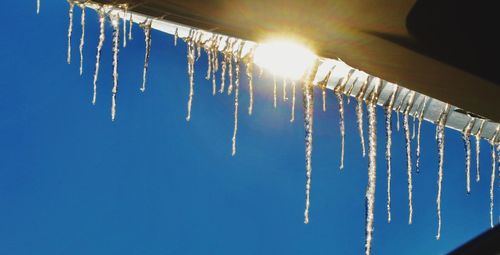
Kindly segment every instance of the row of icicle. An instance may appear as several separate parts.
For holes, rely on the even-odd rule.
[[[253,49],[243,56],[244,40],[212,34],[207,40],[204,31],[191,29],[187,37],[183,38],[187,46],[187,57],[189,84],[189,91],[186,120],[190,121],[194,92],[194,64],[200,58],[202,48],[208,56],[207,80],[212,80],[212,94],[225,93],[227,81],[227,92],[230,96],[234,91],[234,125],[232,141],[232,155],[236,154],[236,142],[238,123],[240,68],[242,64],[246,67],[250,97],[248,109],[248,115],[253,113]],[[425,111],[430,99],[422,94],[417,97],[415,91],[407,91],[399,105],[395,106],[395,99],[403,95],[402,87],[394,86],[390,96],[383,106],[385,114],[385,129],[387,140],[385,151],[387,166],[387,220],[391,223],[391,184],[392,110],[397,112],[397,130],[401,129],[399,113],[403,112],[403,126],[407,161],[409,224],[412,224],[413,213],[412,162],[411,140],[416,137],[416,173],[420,171],[420,150],[421,127]],[[363,102],[366,102],[368,114],[368,184],[366,192],[366,235],[365,252],[370,255],[373,231],[376,179],[376,109],[380,93],[388,83],[371,76],[367,76],[356,95],[356,116],[362,151],[362,156],[366,155],[363,125]],[[314,103],[313,82],[321,61],[317,60],[304,76],[302,82],[305,132],[306,178],[306,204],[304,214],[304,222],[309,224],[309,218],[312,166],[312,142]],[[120,16],[105,12],[106,8],[103,6],[98,9],[100,34],[97,49],[95,70],[93,82],[93,94],[92,103],[95,104],[101,52],[105,38],[105,20],[108,15],[113,29],[113,82],[111,116],[114,121],[116,117],[116,98],[118,91],[118,60],[120,33]],[[472,117],[462,132],[465,150],[466,192],[470,193],[470,181],[471,153],[470,136],[475,136],[476,158],[476,181],[480,180],[479,169],[480,137],[486,120]],[[447,103],[436,122],[436,139],[438,147],[438,190],[436,199],[438,226],[436,238],[440,239],[441,229],[441,197],[444,162],[444,130],[451,107]],[[344,168],[345,125],[344,120],[344,95],[350,95],[358,78],[354,80],[349,88],[346,88],[353,75],[358,70],[352,69],[339,80],[333,90],[338,101],[341,141],[340,169]],[[82,32],[80,42],[80,74],[83,75],[83,50],[85,38],[85,1],[68,0],[69,4],[68,51],[67,62],[71,64],[71,40],[73,24],[73,11],[76,3],[81,9],[81,20]],[[490,187],[490,224],[493,228],[494,185],[497,165],[500,164],[500,145],[497,140],[500,133],[498,126],[490,142],[491,148],[492,167]],[[146,81],[151,44],[151,33],[152,19],[148,19],[139,25],[144,31],[146,48],[145,53],[142,85],[140,89],[143,93],[146,88]],[[121,5],[117,7],[123,9],[123,47],[126,47],[127,35],[126,15],[129,19],[128,41],[132,39],[132,14],[128,14],[128,5]],[[326,90],[329,79],[335,70],[335,65],[317,85],[322,90],[323,110],[326,111]],[[296,83],[292,80],[292,111],[291,122],[295,119],[295,105]],[[277,104],[277,87],[276,76],[274,76],[274,108]],[[283,100],[287,101],[287,78],[283,82]],[[410,113],[413,108],[413,132],[410,134]],[[216,74],[220,68],[220,84],[218,90]],[[178,34],[176,29],[173,43],[177,46]],[[37,13],[39,13],[41,1],[37,0]],[[476,125],[478,131],[474,134],[470,133]],[[223,58],[219,65],[219,53]],[[222,42],[224,47],[220,47]],[[500,167],[498,173],[500,177]]]

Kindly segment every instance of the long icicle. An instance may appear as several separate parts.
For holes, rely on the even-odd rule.
[[[212,57],[212,94],[215,96],[217,92],[216,72],[218,71],[218,50],[220,37],[216,36],[213,42],[211,47]]]
[[[194,36],[194,32],[195,31],[191,30],[189,35],[186,39],[187,47],[187,61],[188,65],[189,87],[189,96],[188,101],[187,114],[186,121],[190,121],[192,104],[194,93],[194,63],[195,57]]]
[[[339,167],[341,171],[344,167],[345,146],[345,130],[344,111],[344,107],[343,96],[340,94],[336,94],[337,100],[338,100],[339,110],[339,121],[341,140],[341,153],[340,165]]]
[[[144,31],[145,43],[145,54],[143,70],[143,79],[141,88],[140,89],[143,93],[146,89],[147,72],[148,70],[150,56],[151,42],[152,41],[151,36],[151,28],[152,22],[151,20],[147,20],[140,26],[142,27]]]
[[[344,112],[344,108],[343,97],[342,93],[344,90],[344,88],[347,83],[352,75],[355,71],[356,70],[352,69],[347,73],[347,75],[340,80],[338,85],[334,88],[334,92],[338,101],[339,107],[339,120],[341,139],[341,152],[340,167],[341,171],[344,167],[345,142],[345,133]]]
[[[408,199],[409,213],[408,224],[412,224],[413,214],[413,188],[412,171],[411,148],[411,140],[409,122],[409,113],[413,105],[414,95],[415,97],[415,93],[413,90],[410,95],[405,109],[404,108],[403,125],[405,135],[407,164],[408,188]]]
[[[436,201],[437,207],[438,227],[437,232],[436,239],[439,240],[441,235],[441,196],[442,188],[443,174],[444,152],[444,142],[445,136],[444,131],[447,118],[450,107],[450,105],[446,104],[436,123],[436,138],[438,149],[438,182],[437,180],[438,188],[437,197]]]
[[[476,182],[479,182],[480,180],[480,145],[481,135],[484,125],[486,121],[483,119],[482,119],[479,127],[478,130],[475,135],[476,154]]]
[[[73,26],[74,1],[72,0],[68,0],[69,6],[69,11],[68,13],[69,17],[69,21],[67,37],[68,42],[67,57],[67,63],[70,64],[71,62],[71,41]]]
[[[470,177],[471,151],[470,136],[473,125],[474,121],[475,123],[475,119],[476,118],[472,117],[471,118],[465,127],[462,133],[463,143],[464,141],[465,156],[465,160],[466,180],[466,190],[469,195],[470,191]]]
[[[495,142],[497,143],[497,148],[496,146],[497,153],[498,169],[498,176],[500,180],[500,143],[499,141]],[[499,185],[500,187],[500,182]]]
[[[366,192],[366,233],[365,254],[370,255],[372,243],[374,227],[373,228],[374,220],[375,192],[376,192],[376,152],[377,148],[376,121],[376,108],[380,87],[379,83],[375,83],[373,91],[370,95],[367,101],[368,115],[368,130],[369,134],[368,159],[368,182]]]
[[[304,214],[304,223],[308,224],[309,222],[310,196],[311,188],[312,164],[313,134],[314,108],[314,102],[313,81],[316,75],[319,65],[319,60],[316,60],[314,64],[309,71],[305,79],[303,87],[303,96],[304,118],[304,125],[306,134],[305,137],[306,180],[306,200]]]
[[[494,204],[494,188],[495,184],[496,166],[496,157],[495,146],[495,142],[500,130],[498,125],[494,135],[490,141],[491,149],[491,165],[492,169],[491,171],[490,192],[490,227],[493,228],[494,226],[493,216]]]
[[[253,96],[254,92],[253,85],[253,49],[251,53],[249,53],[249,54],[245,60],[246,64],[246,73],[248,81],[249,91],[249,99],[248,114],[251,115],[252,115],[253,111],[254,97]]]
[[[36,11],[37,15],[40,13],[40,4],[41,6],[40,0],[37,0],[37,10],[36,8],[37,12]]]
[[[239,99],[240,69],[240,63],[242,50],[244,46],[244,42],[242,40],[239,45],[238,51],[236,55],[234,56],[235,62],[235,76],[234,93],[235,91],[234,98],[234,127],[232,141],[232,155],[233,157],[236,153],[236,141],[238,126],[238,111]]]
[[[86,12],[86,8],[85,4],[79,4],[79,6],[81,9],[81,35],[79,48],[80,58],[80,76],[84,75],[83,74],[83,64],[84,52],[83,54],[85,39],[85,34]]]
[[[422,123],[424,116],[424,112],[425,112],[428,100],[428,98],[426,95],[423,100],[424,100],[421,108],[418,114],[418,120],[417,137],[416,156],[416,172],[419,173],[420,171],[420,154],[421,150],[420,149],[421,133],[421,129]]]
[[[500,143],[499,141],[495,142],[497,143],[497,148],[496,146],[497,153],[498,169],[498,176],[500,180]],[[499,185],[500,187],[500,182]]]
[[[365,157],[366,155],[366,149],[364,136],[363,121],[363,99],[370,82],[370,76],[368,76],[365,80],[356,97],[357,104],[355,109],[356,113],[356,117],[358,126],[358,131],[359,133],[362,150],[362,156]]]
[[[392,158],[391,154],[392,142],[392,111],[394,103],[396,92],[399,87],[395,86],[394,87],[388,102],[384,108],[385,113],[386,131],[386,139],[387,139],[385,155],[387,164],[387,221],[391,223],[391,181],[392,171],[391,162]]]
[[[96,59],[95,70],[93,84],[93,94],[92,103],[94,106],[96,102],[97,90],[97,82],[99,74],[100,62],[101,53],[103,45],[104,45],[105,37],[105,15],[103,10],[99,9],[98,14],[99,12],[99,23],[100,31],[99,40],[97,48]]]
[[[119,41],[119,18],[116,16],[112,16],[111,21],[113,29],[113,79],[112,100],[111,115],[112,121],[114,121],[116,117],[116,98],[118,90],[118,63]]]
[[[292,81],[292,102],[291,117],[290,122],[294,122],[295,118],[295,110],[296,94],[296,82],[294,81]]]

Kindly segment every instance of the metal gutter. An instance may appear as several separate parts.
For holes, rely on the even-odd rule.
[[[101,5],[87,0],[86,6],[97,11],[100,7],[109,15],[117,15],[123,20],[128,20],[132,18],[133,22],[139,24],[148,20],[152,20],[152,28],[171,35],[177,34],[181,38],[187,37],[191,30],[203,31],[203,39],[209,39],[213,34],[212,32],[200,30],[194,27],[166,20],[168,16],[158,18],[131,11],[126,12],[122,9],[111,5]],[[353,75],[346,85],[347,91],[343,91],[346,95],[354,98],[359,91],[363,83],[359,80],[363,79],[369,74],[356,70],[340,60],[320,57],[321,64],[315,79],[316,84],[324,79],[329,71],[335,66],[335,69],[327,83],[327,88],[333,90],[340,80],[346,75],[349,70],[355,70]],[[395,88],[398,92],[395,98],[393,109],[395,111],[403,112],[406,104],[407,96],[410,92],[415,93],[415,101],[409,112],[411,116],[420,114],[419,107],[423,101],[426,95],[417,92],[393,83],[387,81],[383,81],[384,85],[378,100],[378,105],[384,106],[390,97]],[[446,124],[446,127],[462,132],[472,118],[485,121],[480,137],[491,140],[500,124],[473,114],[452,105]],[[423,113],[423,119],[435,123],[447,103],[434,98],[428,97],[427,106]],[[252,41],[244,40],[246,43],[242,53],[244,57],[256,44]],[[371,91],[374,86],[374,82],[379,82],[380,79],[375,76],[369,75],[373,77],[366,91]],[[478,120],[472,128],[471,135],[477,134],[480,128]],[[225,40],[228,36],[219,34],[223,39],[219,46],[219,50],[223,49]],[[358,79],[356,83],[356,76]]]

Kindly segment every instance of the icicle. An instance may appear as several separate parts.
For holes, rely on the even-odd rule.
[[[209,41],[208,39],[205,43],[201,41],[203,34],[202,32],[198,31],[197,34],[195,41],[195,46],[197,54],[195,58],[195,61],[198,61],[201,56],[201,48],[202,44],[205,45]],[[208,59],[208,68],[211,68],[211,59]],[[207,57],[210,57],[208,51],[206,51],[207,55]],[[209,76],[210,72],[209,70],[208,72],[208,76]],[[208,80],[210,78],[207,78],[207,79]],[[205,49],[205,46],[204,47]]]
[[[339,106],[339,120],[341,139],[341,156],[339,169],[340,167],[341,171],[344,167],[345,144],[345,132],[344,113],[344,109],[343,96],[340,94],[336,94]]]
[[[237,55],[234,56],[235,60],[235,86],[234,91],[235,89],[234,100],[234,130],[232,140],[232,155],[233,157],[236,153],[236,140],[238,125],[238,112],[239,88],[240,78],[239,80],[240,72],[240,63],[242,50],[244,46],[244,42],[242,41],[241,40],[238,50]]]
[[[40,4],[41,6],[40,0],[37,0],[37,16],[40,12]]]
[[[408,196],[409,216],[408,224],[412,224],[413,212],[413,197],[412,172],[411,149],[411,143],[409,125],[409,112],[413,105],[413,100],[416,92],[412,91],[407,103],[404,113],[403,126],[405,135],[406,149],[407,165],[408,187]]]
[[[366,155],[365,141],[364,137],[363,124],[363,102],[364,96],[368,87],[369,83],[370,76],[367,76],[367,77],[359,91],[356,97],[357,104],[355,109],[358,127],[358,131],[360,136],[360,140],[362,149],[362,156],[365,157]]]
[[[211,47],[212,57],[212,94],[215,95],[216,95],[217,90],[216,77],[216,73],[218,70],[218,52],[219,42],[219,38],[220,37],[216,36]]]
[[[94,106],[96,102],[97,88],[97,82],[99,73],[100,61],[101,54],[102,48],[104,44],[105,38],[105,15],[104,13],[100,8],[98,12],[99,14],[99,22],[100,32],[98,46],[97,45],[96,61],[94,77],[93,84],[93,96],[92,103]]]
[[[491,174],[490,191],[490,227],[493,228],[494,226],[493,218],[494,200],[494,186],[495,182],[496,164],[496,163],[495,142],[497,137],[500,130],[498,125],[495,133],[493,137],[490,141],[491,149],[491,158],[492,170]]]
[[[123,47],[125,48],[127,45],[127,24],[126,19],[125,17],[128,12],[128,4],[124,4],[120,7],[124,9],[123,12],[122,23],[123,21]]]
[[[227,65],[224,59],[221,63],[221,83],[219,93],[223,93],[224,91],[225,81],[225,77]]]
[[[143,70],[143,77],[142,86],[140,89],[143,93],[146,89],[146,84],[147,74],[149,63],[150,56],[151,42],[152,41],[151,36],[151,29],[152,21],[147,19],[144,23],[140,24],[140,25],[144,31],[145,43],[145,54]]]
[[[305,138],[305,147],[306,169],[306,201],[304,215],[304,223],[308,225],[309,221],[310,195],[311,187],[312,163],[313,136],[314,102],[313,81],[316,75],[319,66],[319,62],[320,61],[316,60],[313,67],[309,71],[305,79],[303,87],[303,94],[304,116],[304,125],[306,133]]]
[[[276,77],[274,73],[273,75],[273,85],[274,83],[273,93],[274,98],[273,105],[275,109],[277,106],[277,86]]]
[[[81,35],[79,48],[80,56],[80,76],[84,75],[83,74],[83,53],[85,38],[85,22],[86,12],[86,8],[85,4],[79,4],[79,6],[81,9]]]
[[[344,88],[344,94],[348,95],[347,96],[347,104],[350,104],[352,93],[352,91],[355,86],[355,85],[358,81],[359,77],[356,77],[352,83],[351,84],[350,88],[346,91]]]
[[[111,116],[113,121],[115,120],[116,116],[116,97],[118,90],[118,63],[119,41],[119,18],[116,16],[112,16],[111,21],[113,29],[113,80],[112,99]]]
[[[375,83],[373,91],[370,95],[367,101],[368,117],[369,144],[368,149],[369,150],[368,155],[369,162],[368,165],[368,182],[366,192],[366,233],[365,254],[367,255],[371,254],[371,247],[373,232],[375,198],[376,186],[376,149],[377,145],[376,124],[376,106],[377,104],[380,86],[378,83]]]
[[[326,112],[326,91],[328,83],[329,80],[332,72],[335,68],[335,65],[327,74],[324,78],[324,79],[319,82],[318,85],[322,91],[322,106],[323,112]]]
[[[130,13],[129,24],[128,39],[131,40],[133,40],[132,32],[133,24],[133,15],[131,14]]]
[[[423,103],[418,115],[417,141],[416,154],[416,172],[419,173],[420,171],[420,150],[421,132],[421,128],[425,110],[427,105],[428,99],[428,98],[426,95],[423,100]]]
[[[416,107],[412,114],[413,119],[412,122],[412,131],[411,140],[414,140],[416,136],[416,128],[417,130],[416,124],[419,111],[421,108],[425,100],[425,97],[427,97],[423,95],[419,95],[415,101],[415,102],[419,101],[419,103]],[[411,108],[410,110],[412,110]]]
[[[402,99],[400,104],[397,106],[395,110],[397,114],[397,131],[400,131],[400,112],[403,105],[406,100],[406,99],[411,92],[409,91],[407,91],[405,95]]]
[[[345,144],[345,132],[344,115],[344,111],[343,100],[342,91],[344,91],[344,88],[347,83],[352,75],[355,71],[354,69],[353,69],[349,71],[347,75],[340,80],[338,85],[334,88],[334,92],[337,98],[339,105],[339,121],[341,137],[341,152],[340,169],[343,169],[344,165],[344,156],[345,150],[344,152]]]
[[[391,157],[392,137],[392,111],[396,93],[398,87],[394,85],[394,87],[388,102],[384,108],[385,113],[386,129],[386,139],[387,137],[386,150],[385,155],[387,163],[387,218],[388,222],[391,222],[391,171],[392,173],[391,164]]]
[[[475,135],[476,154],[476,182],[479,182],[480,180],[480,142],[482,130],[486,121],[483,119],[482,119],[478,130]]]
[[[251,115],[252,115],[253,109],[253,100],[254,102],[253,95],[253,53],[250,53],[246,60],[246,73],[248,81],[249,91],[249,101],[248,114]]]
[[[296,85],[295,81],[292,81],[292,102],[291,117],[290,122],[294,122],[295,118],[295,109],[296,93]]]
[[[397,116],[396,114],[397,121],[396,128],[399,133],[400,129],[400,112],[398,111],[396,112]]]
[[[441,198],[442,186],[443,174],[444,152],[444,140],[445,136],[444,131],[448,113],[450,108],[450,104],[446,104],[446,105],[439,117],[436,123],[436,139],[438,147],[438,159],[439,157],[438,164],[438,190],[436,202],[437,206],[438,226],[436,238],[438,240],[440,239],[441,229]]]
[[[356,77],[354,81],[351,84],[351,85],[347,91],[345,91],[345,93],[347,96],[348,102],[347,102],[349,105],[350,101],[350,97],[352,96],[352,92],[359,78],[360,77]],[[334,67],[335,69],[335,66]]]
[[[498,169],[499,180],[500,178],[500,142],[497,141],[497,148],[496,146],[497,153]],[[500,183],[499,184],[500,186]]]
[[[68,0],[69,6],[69,23],[67,37],[68,42],[67,59],[67,63],[70,64],[71,62],[71,41],[73,26],[73,21],[74,5],[74,1],[72,0]]]
[[[178,28],[176,28],[174,35],[174,46],[177,46],[177,41],[179,36],[178,35]]]
[[[221,70],[221,83],[219,93],[224,93],[225,83],[225,79],[227,66],[228,56],[227,58],[229,46],[229,38],[227,38],[225,42],[225,45],[223,49],[222,48],[223,57],[222,55]]]
[[[192,102],[194,94],[194,64],[195,58],[194,37],[194,32],[195,31],[191,30],[189,35],[186,39],[187,47],[188,45],[187,52],[188,73],[189,79],[189,92],[188,107],[186,120],[190,122],[191,114]]]
[[[215,71],[216,73],[215,66],[215,62],[214,58],[218,57],[212,51],[212,76],[212,95],[214,95],[215,97],[217,90],[216,80]]]
[[[283,79],[283,101],[286,102],[288,100],[287,95],[287,89],[286,91],[287,85],[287,81],[285,76]]]
[[[222,39],[222,37],[218,35],[217,35],[214,41],[214,44],[212,48],[213,54],[214,55],[213,59],[213,63],[214,65],[212,69],[214,72],[214,73],[218,71],[219,65],[218,51],[220,43]],[[212,76],[214,77],[213,74]]]
[[[412,126],[412,131],[411,140],[415,139],[416,135],[416,111],[413,115]]]
[[[206,80],[210,80],[212,71],[211,70],[213,65],[212,62],[212,56],[210,48],[209,47],[211,46],[205,46],[205,50],[207,57],[207,73],[205,78]],[[212,41],[214,39],[213,38],[208,41]],[[199,53],[198,55],[200,55]]]
[[[227,59],[228,65],[228,74],[229,82],[228,91],[228,95],[231,95],[233,88],[233,63],[232,65],[233,59],[233,51],[234,45],[236,41],[234,39],[230,44],[228,50],[227,55],[228,61]]]
[[[475,122],[475,118],[471,116],[471,118],[465,127],[462,133],[463,143],[464,141],[465,156],[465,160],[466,180],[466,190],[469,195],[470,191],[470,163],[471,153],[470,136],[473,124]]]

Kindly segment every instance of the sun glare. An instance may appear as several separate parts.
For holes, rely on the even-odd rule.
[[[254,55],[254,62],[259,66],[268,70],[275,75],[286,77],[286,78],[296,80],[300,79],[311,65],[316,57],[310,50],[303,46],[294,42],[285,40],[278,40],[260,44],[259,43]]]

